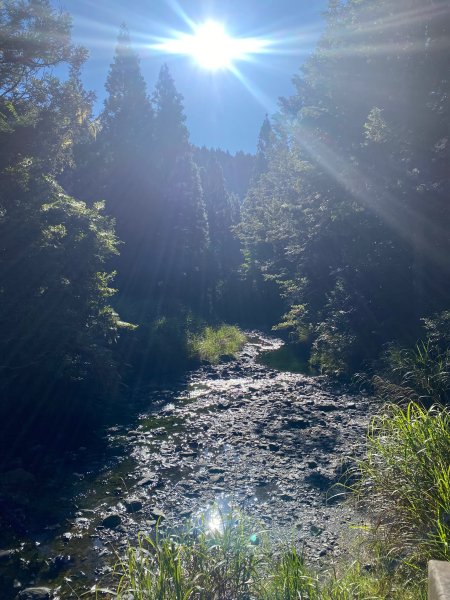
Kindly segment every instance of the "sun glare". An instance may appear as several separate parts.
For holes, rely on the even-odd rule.
[[[211,20],[194,27],[192,34],[177,34],[173,39],[167,39],[156,45],[157,49],[164,52],[189,56],[201,67],[207,70],[214,71],[232,68],[234,62],[247,59],[253,54],[263,51],[267,45],[266,41],[255,38],[233,38],[226,31],[223,25]]]
[[[233,40],[227,35],[222,25],[213,21],[209,21],[200,26],[196,31],[193,37],[191,54],[195,61],[201,66],[210,70],[215,70],[229,67],[233,59],[238,57],[234,56],[235,52]]]

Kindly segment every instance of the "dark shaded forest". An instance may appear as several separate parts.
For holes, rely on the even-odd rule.
[[[286,339],[297,345],[319,372],[349,379],[357,372],[381,373],[396,360],[392,381],[408,374],[406,355],[421,339],[433,369],[438,362],[442,396],[446,398],[450,312],[449,259],[449,101],[448,42],[450,19],[449,3],[418,0],[329,2],[326,29],[316,50],[294,78],[295,94],[280,100],[279,112],[264,119],[255,156],[191,146],[182,99],[167,66],[163,65],[154,89],[148,91],[126,27],[121,28],[106,83],[107,96],[101,114],[93,115],[94,97],[80,82],[88,50],[72,45],[70,16],[55,11],[47,0],[6,1],[0,5],[0,318],[1,422],[20,446],[42,429],[77,432],[123,398],[132,398],[146,384],[180,375],[195,360],[189,355],[187,338],[206,324],[229,322],[246,327],[285,330]],[[68,78],[56,78],[53,68],[66,65]]]

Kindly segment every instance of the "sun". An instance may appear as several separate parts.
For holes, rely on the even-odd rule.
[[[264,52],[268,44],[267,41],[256,38],[234,38],[228,34],[223,24],[213,20],[209,20],[197,25],[191,25],[192,33],[175,33],[174,37],[161,40],[153,46],[157,51],[188,56],[201,68],[209,71],[232,70],[235,61],[248,60],[251,55]]]
[[[213,21],[208,21],[197,27],[192,37],[190,54],[197,64],[205,69],[213,71],[230,67],[234,59],[239,58],[239,53],[236,42],[226,32],[222,24]]]

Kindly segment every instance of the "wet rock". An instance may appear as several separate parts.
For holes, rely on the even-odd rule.
[[[211,475],[209,479],[209,481],[213,484],[219,483],[224,481],[224,477],[222,474],[218,474],[216,475]]]
[[[46,587],[35,587],[33,588],[28,588],[21,591],[17,596],[17,600],[50,600],[51,596],[51,589]]]
[[[161,509],[157,507],[153,507],[152,509],[151,507],[150,513],[153,518],[157,520],[161,520],[166,519],[166,515],[165,514]]]
[[[305,419],[301,417],[295,417],[288,419],[286,422],[287,427],[291,428],[292,429],[305,429],[309,427],[310,426],[310,422]]]
[[[114,529],[120,525],[122,521],[120,515],[116,514],[111,514],[109,515],[103,519],[102,523],[103,527],[107,528],[108,529]]]
[[[335,404],[331,403],[322,403],[317,405],[317,408],[324,412],[328,412],[337,411],[339,408],[340,407]]]
[[[158,476],[155,472],[151,472],[151,473],[146,474],[146,476],[139,480],[137,484],[138,485],[142,487],[143,487],[156,484],[158,480]]]
[[[0,550],[0,563],[8,562],[8,561],[12,560],[17,553],[18,553],[18,549],[7,549],[5,550]]]
[[[139,500],[135,498],[129,498],[124,501],[124,504],[127,512],[130,513],[134,513],[140,511],[143,507],[143,503]]]

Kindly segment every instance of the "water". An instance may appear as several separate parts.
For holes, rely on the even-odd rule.
[[[278,532],[285,526],[289,532],[300,516],[305,536],[314,537],[319,552],[325,540],[324,535],[312,536],[308,524],[326,520],[338,530],[346,517],[335,505],[326,506],[322,503],[323,491],[309,483],[313,463],[326,471],[330,466],[330,452],[323,450],[325,441],[348,448],[347,435],[363,440],[367,417],[365,407],[359,402],[361,427],[354,411],[348,415],[342,407],[339,420],[334,411],[319,435],[310,437],[305,430],[292,430],[286,421],[296,409],[313,425],[318,426],[330,413],[316,415],[321,403],[330,403],[330,393],[321,389],[321,383],[298,373],[308,372],[307,358],[274,338],[254,336],[245,347],[238,360],[194,371],[182,388],[152,391],[130,415],[128,423],[121,422],[109,429],[100,447],[80,448],[71,456],[61,458],[61,465],[50,464],[31,489],[23,510],[30,512],[24,528],[19,519],[15,528],[13,506],[10,512],[12,526],[0,529],[0,550],[18,550],[12,559],[0,562],[0,599],[13,600],[22,587],[45,585],[54,590],[61,586],[60,597],[65,600],[78,598],[96,582],[102,587],[115,587],[110,577],[111,567],[125,551],[128,544],[135,544],[139,532],[154,533],[158,509],[168,516],[161,523],[161,531],[183,526],[189,518],[200,518],[213,531],[220,531],[222,518],[234,506]],[[104,518],[114,514],[120,516],[120,526],[113,528],[102,525]],[[135,511],[127,508],[133,499],[142,506]],[[344,406],[347,401],[337,396],[332,399]]]
[[[308,375],[314,375],[318,372],[311,368],[309,361],[309,350],[303,346],[295,345],[283,345],[279,349],[263,352],[259,355],[258,362],[259,363],[268,367],[274,369],[284,372],[302,373]]]

